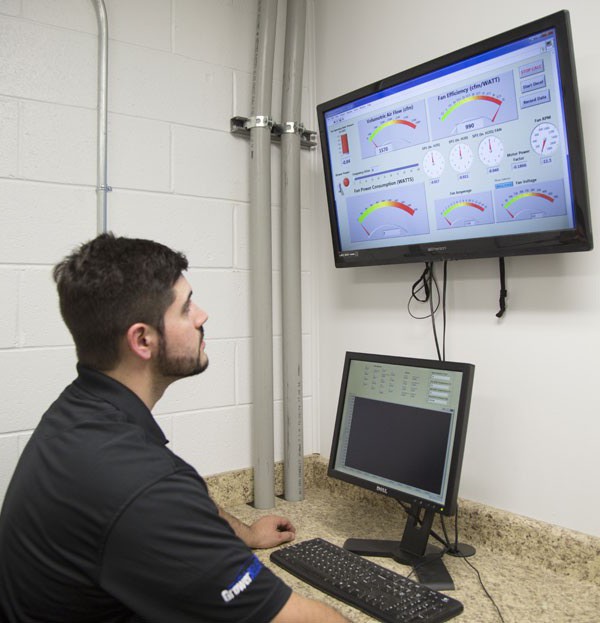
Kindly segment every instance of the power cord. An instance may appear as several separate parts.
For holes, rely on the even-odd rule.
[[[434,312],[436,312],[440,304],[439,290],[437,287],[437,283],[433,278],[433,262],[425,262],[425,268],[419,278],[413,284],[410,297],[407,306],[409,315],[415,319],[420,320],[430,318],[431,312],[423,316],[416,316],[411,310],[411,305],[414,300],[420,303],[427,303],[431,301],[432,293],[432,281],[435,286],[437,297],[437,301]]]
[[[445,357],[446,325],[446,301],[447,279],[447,261],[444,261],[443,278],[443,288],[441,294],[435,274],[433,262],[425,262],[425,268],[417,281],[413,284],[411,295],[409,299],[407,307],[409,315],[413,318],[420,320],[431,319],[435,345],[439,360],[444,361]],[[435,315],[441,306],[442,307],[443,317],[443,326],[442,347],[440,348],[435,319]],[[413,301],[424,304],[429,302],[429,313],[425,315],[416,315],[412,310]],[[434,304],[434,296],[437,300]]]
[[[481,575],[479,571],[468,559],[463,557],[462,560],[473,570],[474,570],[478,578],[480,584],[484,592],[496,610],[500,620],[503,623],[505,623],[505,621],[501,611],[499,607],[485,586],[482,579]]]
[[[418,514],[413,513],[411,507],[401,500],[397,500],[407,515],[411,516],[420,526],[422,523],[422,521]],[[441,537],[434,531],[430,529],[430,535],[434,537],[443,547],[444,554],[449,549],[450,545],[448,540]]]
[[[504,314],[506,310],[506,300],[508,293],[506,287],[506,282],[505,261],[504,257],[500,257],[499,260],[500,289],[499,302],[499,310],[496,315],[496,317],[501,318]]]
[[[502,623],[506,623],[500,609],[493,597],[486,587],[479,571],[472,562],[467,559],[471,555],[467,549],[465,552],[465,548],[470,548],[469,546],[460,545],[458,535],[459,531],[458,527],[459,519],[459,508],[457,508],[454,525],[454,546],[448,544],[447,552],[452,556],[461,558],[476,574],[483,591],[494,607],[498,614],[499,618]],[[446,529],[443,516],[441,516],[441,522],[445,538],[449,541],[448,535]]]
[[[414,566],[406,577],[409,578],[421,568],[436,560],[440,559],[447,553],[455,557],[460,557],[476,574],[480,584],[485,594],[495,608],[502,623],[505,623],[501,610],[486,587],[479,571],[467,558],[476,552],[470,545],[460,545],[458,535],[458,523],[459,511],[457,507],[454,525],[454,544],[450,544],[450,539],[448,535],[443,515],[440,515],[441,524],[444,536],[442,539],[435,531],[431,530],[429,534],[442,544],[442,549],[438,552],[425,556],[421,562]],[[402,501],[397,500],[407,514],[415,519],[417,523],[421,523],[420,518],[412,512],[412,509]]]
[[[412,285],[412,293],[408,303],[408,313],[415,319],[424,319],[431,318],[435,345],[439,361],[446,361],[446,339],[447,317],[446,308],[448,274],[447,267],[447,260],[443,262],[443,280],[441,297],[439,287],[434,272],[434,262],[425,262],[425,268],[417,281]],[[447,553],[461,558],[476,574],[483,591],[495,608],[501,622],[505,623],[501,610],[487,589],[479,571],[467,558],[474,553],[474,549],[469,546],[459,546],[458,529],[459,511],[457,507],[454,525],[454,545],[451,544],[446,528],[443,515],[440,516],[444,538],[441,537],[433,531],[429,533],[443,545],[442,551],[434,557],[440,558]],[[501,317],[506,309],[505,304],[506,295],[504,258],[500,258],[500,274],[501,280],[500,311],[496,316]],[[411,312],[411,304],[413,300],[422,303],[429,303],[429,314],[419,317]],[[435,320],[435,315],[441,305],[442,311],[442,344],[440,349]],[[399,502],[406,513],[412,516],[420,523],[420,521],[403,502]],[[413,569],[408,577],[414,573],[418,567],[429,563],[433,558],[423,561]],[[433,297],[434,291],[437,295],[437,302],[434,306]]]

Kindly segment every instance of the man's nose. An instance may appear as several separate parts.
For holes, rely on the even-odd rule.
[[[196,322],[197,326],[200,327],[208,320],[208,315],[205,311],[200,308],[199,307],[197,311]]]

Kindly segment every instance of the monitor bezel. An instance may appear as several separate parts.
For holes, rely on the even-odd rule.
[[[471,364],[391,355],[366,353],[347,351],[345,357],[328,469],[328,476],[395,499],[400,501],[445,515],[454,515],[456,511],[469,416],[475,366]],[[377,482],[341,471],[336,468],[336,457],[338,452],[350,366],[353,360],[431,369],[456,371],[462,373],[461,389],[456,417],[456,425],[446,494],[441,504],[432,501],[393,487],[387,486],[384,491]]]
[[[592,250],[593,244],[582,126],[569,15],[568,11],[563,10],[494,36],[370,84],[316,106],[324,170],[326,191],[335,265],[339,268],[346,267],[434,261],[530,255]],[[570,157],[569,164],[573,195],[574,228],[538,232],[403,245],[348,251],[341,248],[330,156],[330,149],[325,116],[331,110],[473,57],[551,28],[556,30],[559,63],[567,138]]]

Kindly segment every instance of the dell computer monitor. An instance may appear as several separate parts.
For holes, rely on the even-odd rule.
[[[381,542],[351,538],[346,544],[347,548],[362,554],[390,556],[428,572],[432,570],[420,566],[424,556],[429,555],[433,549],[427,547],[433,520],[436,514],[453,515],[456,510],[461,468],[465,444],[474,371],[471,364],[352,352],[347,352],[345,358],[336,420],[328,470],[329,476],[401,501],[409,511],[402,539]],[[435,588],[451,588],[446,577],[430,583]]]
[[[561,11],[361,88],[319,105],[317,109],[335,264],[339,267],[520,255],[589,250],[593,247],[582,132],[569,13]]]

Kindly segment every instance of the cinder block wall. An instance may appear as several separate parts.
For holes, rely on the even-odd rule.
[[[210,314],[205,335],[211,366],[203,376],[174,385],[155,409],[172,447],[206,475],[251,466],[250,324],[249,313],[249,143],[228,133],[232,115],[249,115],[258,0],[106,0],[109,29],[109,185],[109,229],[120,235],[153,238],[185,252],[191,263],[189,274],[196,302]],[[0,410],[0,501],[22,448],[44,410],[75,374],[75,357],[71,339],[60,318],[50,268],[75,246],[96,235],[96,170],[97,26],[93,3],[86,0],[0,0],[0,305],[0,367],[2,395]],[[276,459],[282,459],[280,273],[279,147],[273,147],[273,246],[275,322]],[[305,236],[303,273],[304,357],[306,370],[312,370],[312,272],[309,236]],[[279,4],[273,116],[280,119],[285,2]],[[313,452],[312,397],[311,374],[305,382],[306,453]],[[305,88],[304,108],[312,115],[311,89]],[[303,210],[303,229],[311,223],[308,202]],[[309,42],[306,84],[312,84]],[[303,160],[310,167],[315,155],[304,153]],[[312,172],[306,172],[304,182],[311,185]]]

